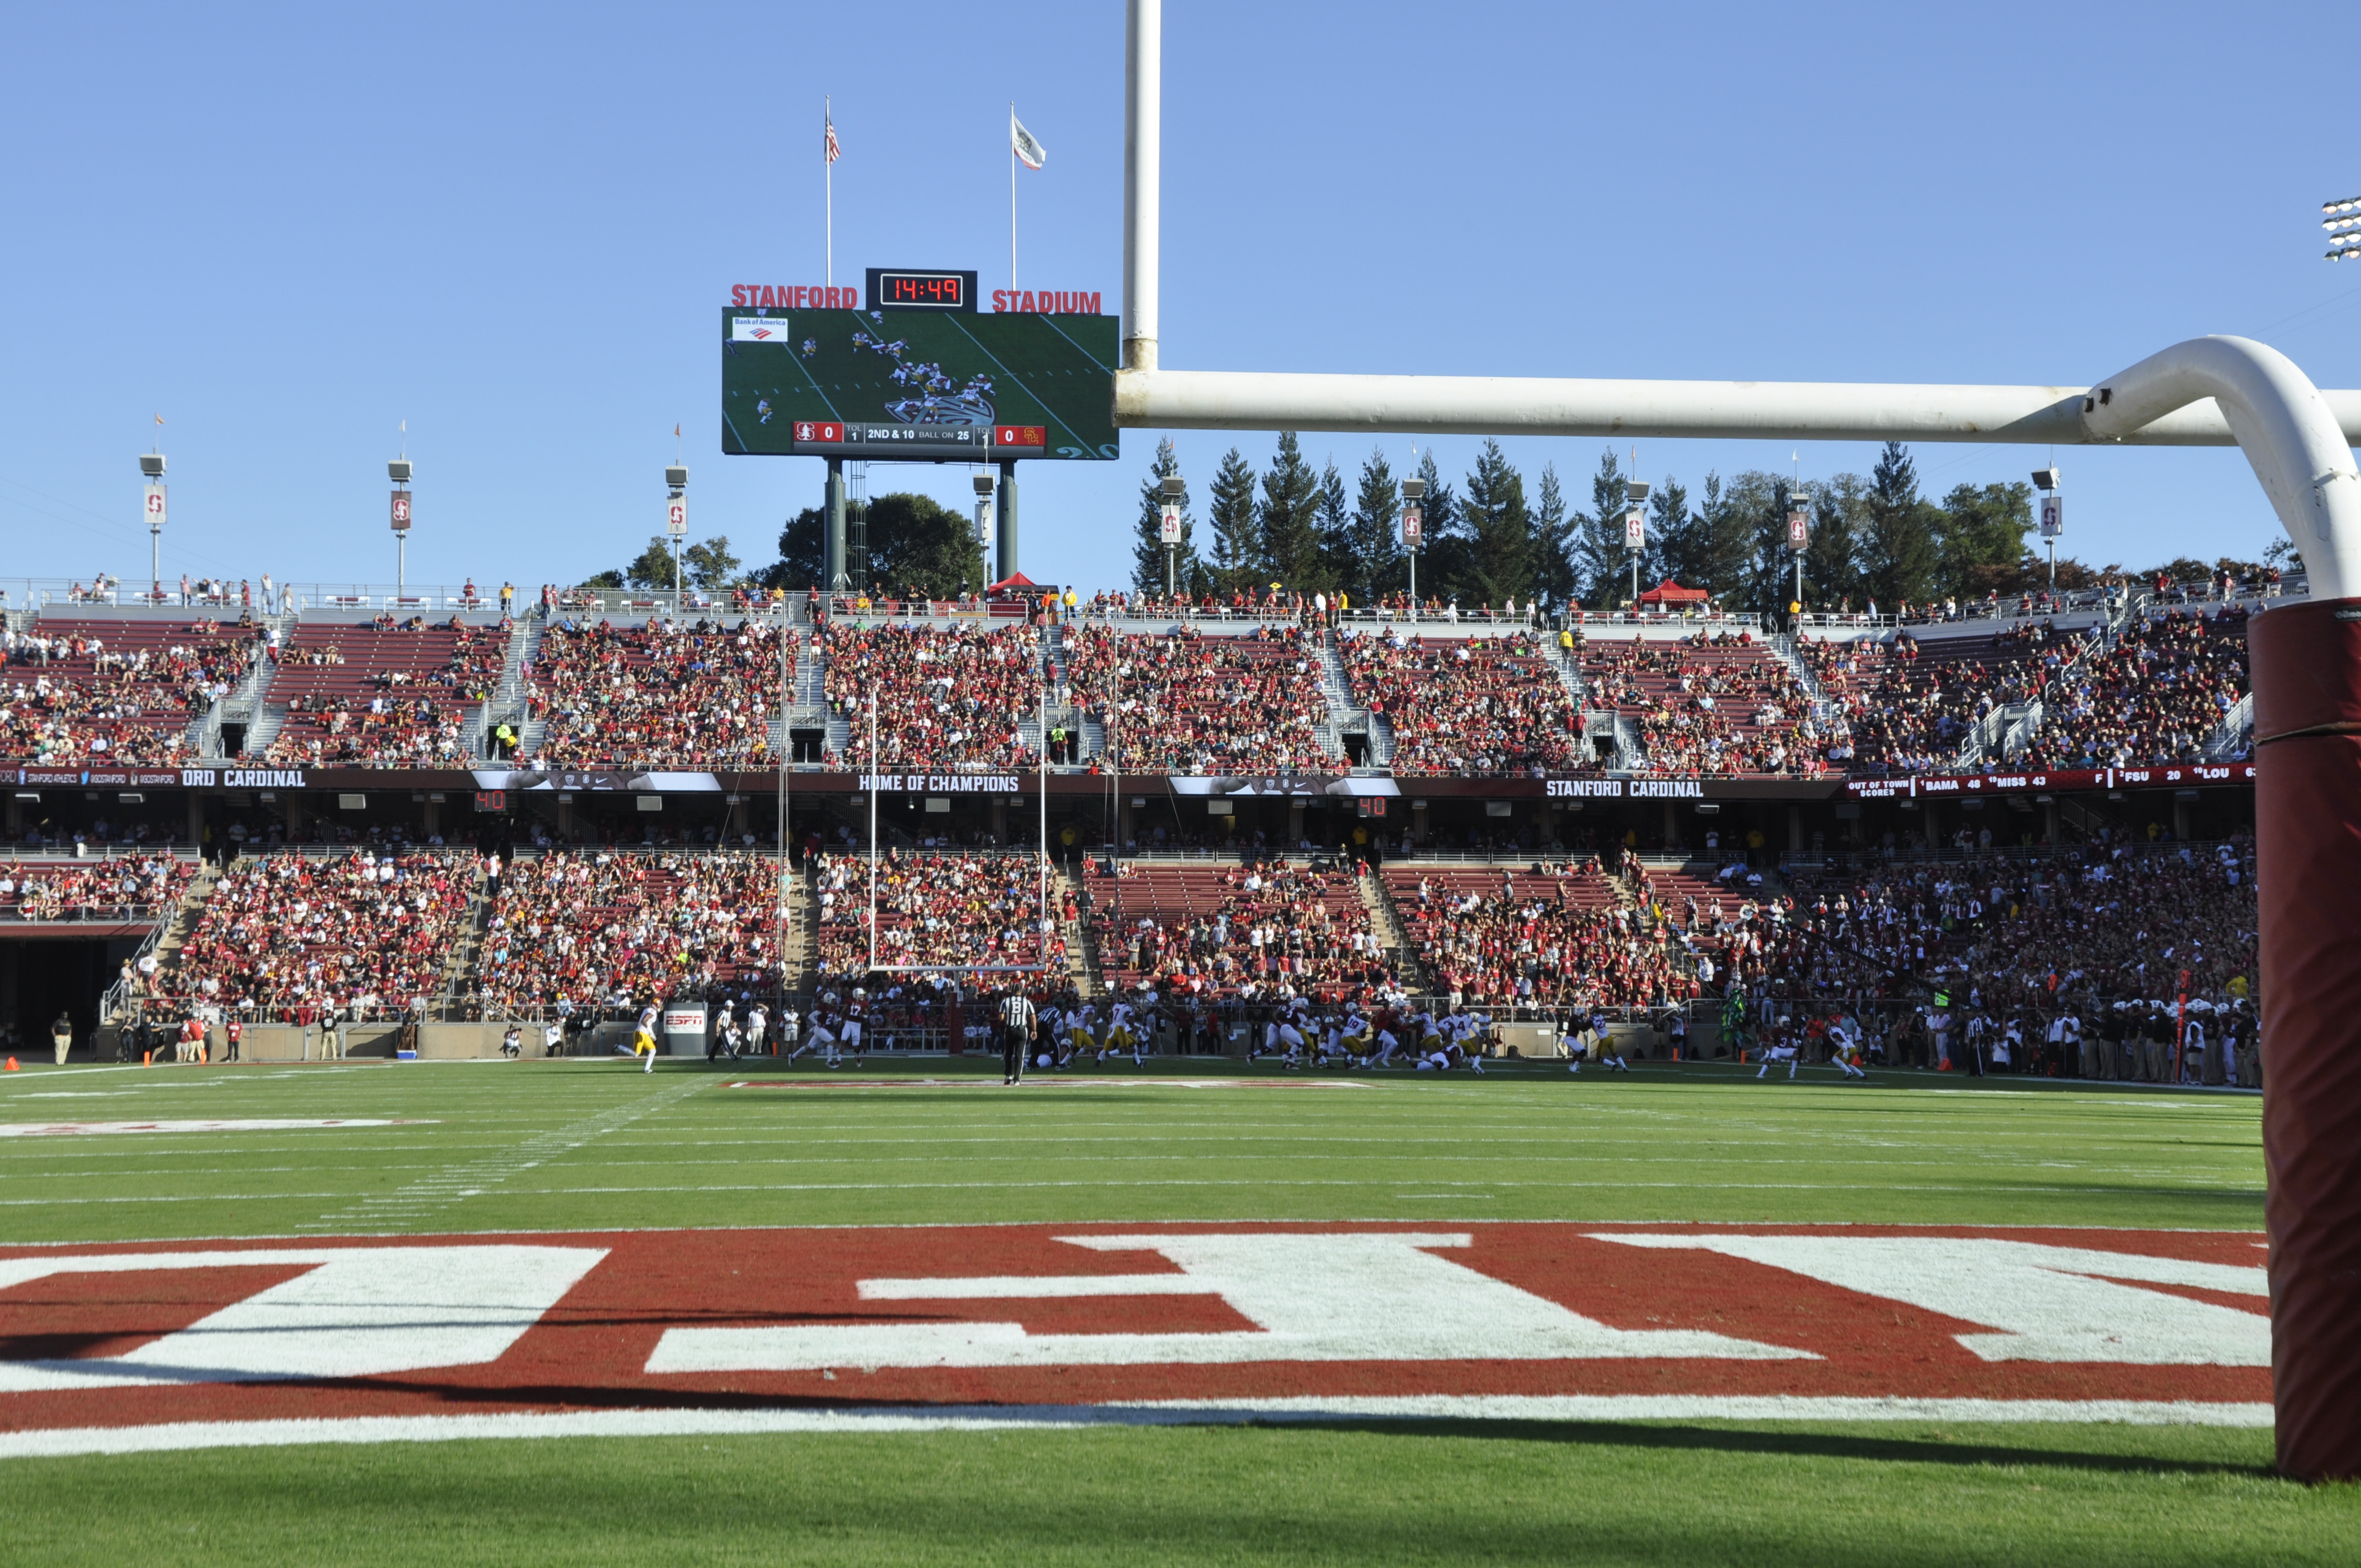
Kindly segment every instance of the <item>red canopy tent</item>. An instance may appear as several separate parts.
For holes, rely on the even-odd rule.
[[[1019,572],[991,585],[984,590],[987,594],[1012,593],[1038,588],[1041,586]]]
[[[1640,593],[1638,602],[1643,606],[1672,606],[1706,603],[1711,597],[1707,590],[1682,587],[1667,576],[1657,587]]]

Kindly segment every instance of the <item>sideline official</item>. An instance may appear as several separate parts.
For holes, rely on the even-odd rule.
[[[1011,991],[1000,1003],[998,1012],[1004,1058],[1005,1086],[1020,1082],[1034,1032],[1036,1014],[1034,1004],[1021,991]]]

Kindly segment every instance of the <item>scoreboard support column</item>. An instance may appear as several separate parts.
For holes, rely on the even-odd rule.
[[[832,594],[848,590],[846,493],[841,456],[827,457],[824,498],[827,519],[826,562],[827,591]]]
[[[999,462],[1000,480],[998,499],[995,549],[996,567],[994,580],[1004,580],[1018,572],[1017,488],[1016,460],[1011,459]]]

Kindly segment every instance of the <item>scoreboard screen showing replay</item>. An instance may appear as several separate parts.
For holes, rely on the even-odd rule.
[[[724,454],[842,456],[876,459],[977,461],[1018,458],[1113,460],[1120,455],[1113,415],[1113,378],[1118,355],[1118,316],[897,310],[754,310],[723,307],[722,443]]]

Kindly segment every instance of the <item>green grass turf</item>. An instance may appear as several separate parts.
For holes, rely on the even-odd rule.
[[[2268,1434],[2246,1431],[1905,1424],[1872,1428],[1737,1424],[1415,1429],[1256,1429],[409,1445],[19,1462],[0,1469],[10,1497],[0,1554],[27,1563],[483,1563],[515,1568],[545,1563],[1038,1564],[1418,1563],[1851,1564],[2348,1564],[2361,1555],[2361,1489],[2301,1487],[2268,1475]]]
[[[1141,1078],[1283,1076],[1270,1067],[1094,1068],[1004,1091],[994,1066],[936,1061],[871,1071],[983,1079],[981,1087],[729,1090],[734,1078],[844,1079],[808,1067],[666,1065],[645,1076],[617,1062],[29,1070],[0,1080],[0,1122],[324,1116],[421,1118],[412,1124],[346,1131],[0,1138],[0,1241],[27,1242],[344,1233],[1031,1220],[1451,1219],[1864,1221],[2259,1228],[2263,1186],[2256,1097],[1883,1075],[1865,1089],[1809,1069],[1795,1084],[1712,1066],[1642,1068],[1628,1078],[1512,1068],[1485,1080],[1358,1074],[1368,1089],[1189,1089]],[[2268,1432],[2179,1429],[1695,1424],[1640,1426],[1374,1426],[580,1441],[168,1453],[0,1464],[9,1501],[0,1558],[18,1561],[952,1562],[2305,1563],[2361,1561],[2361,1494],[2270,1479]]]

